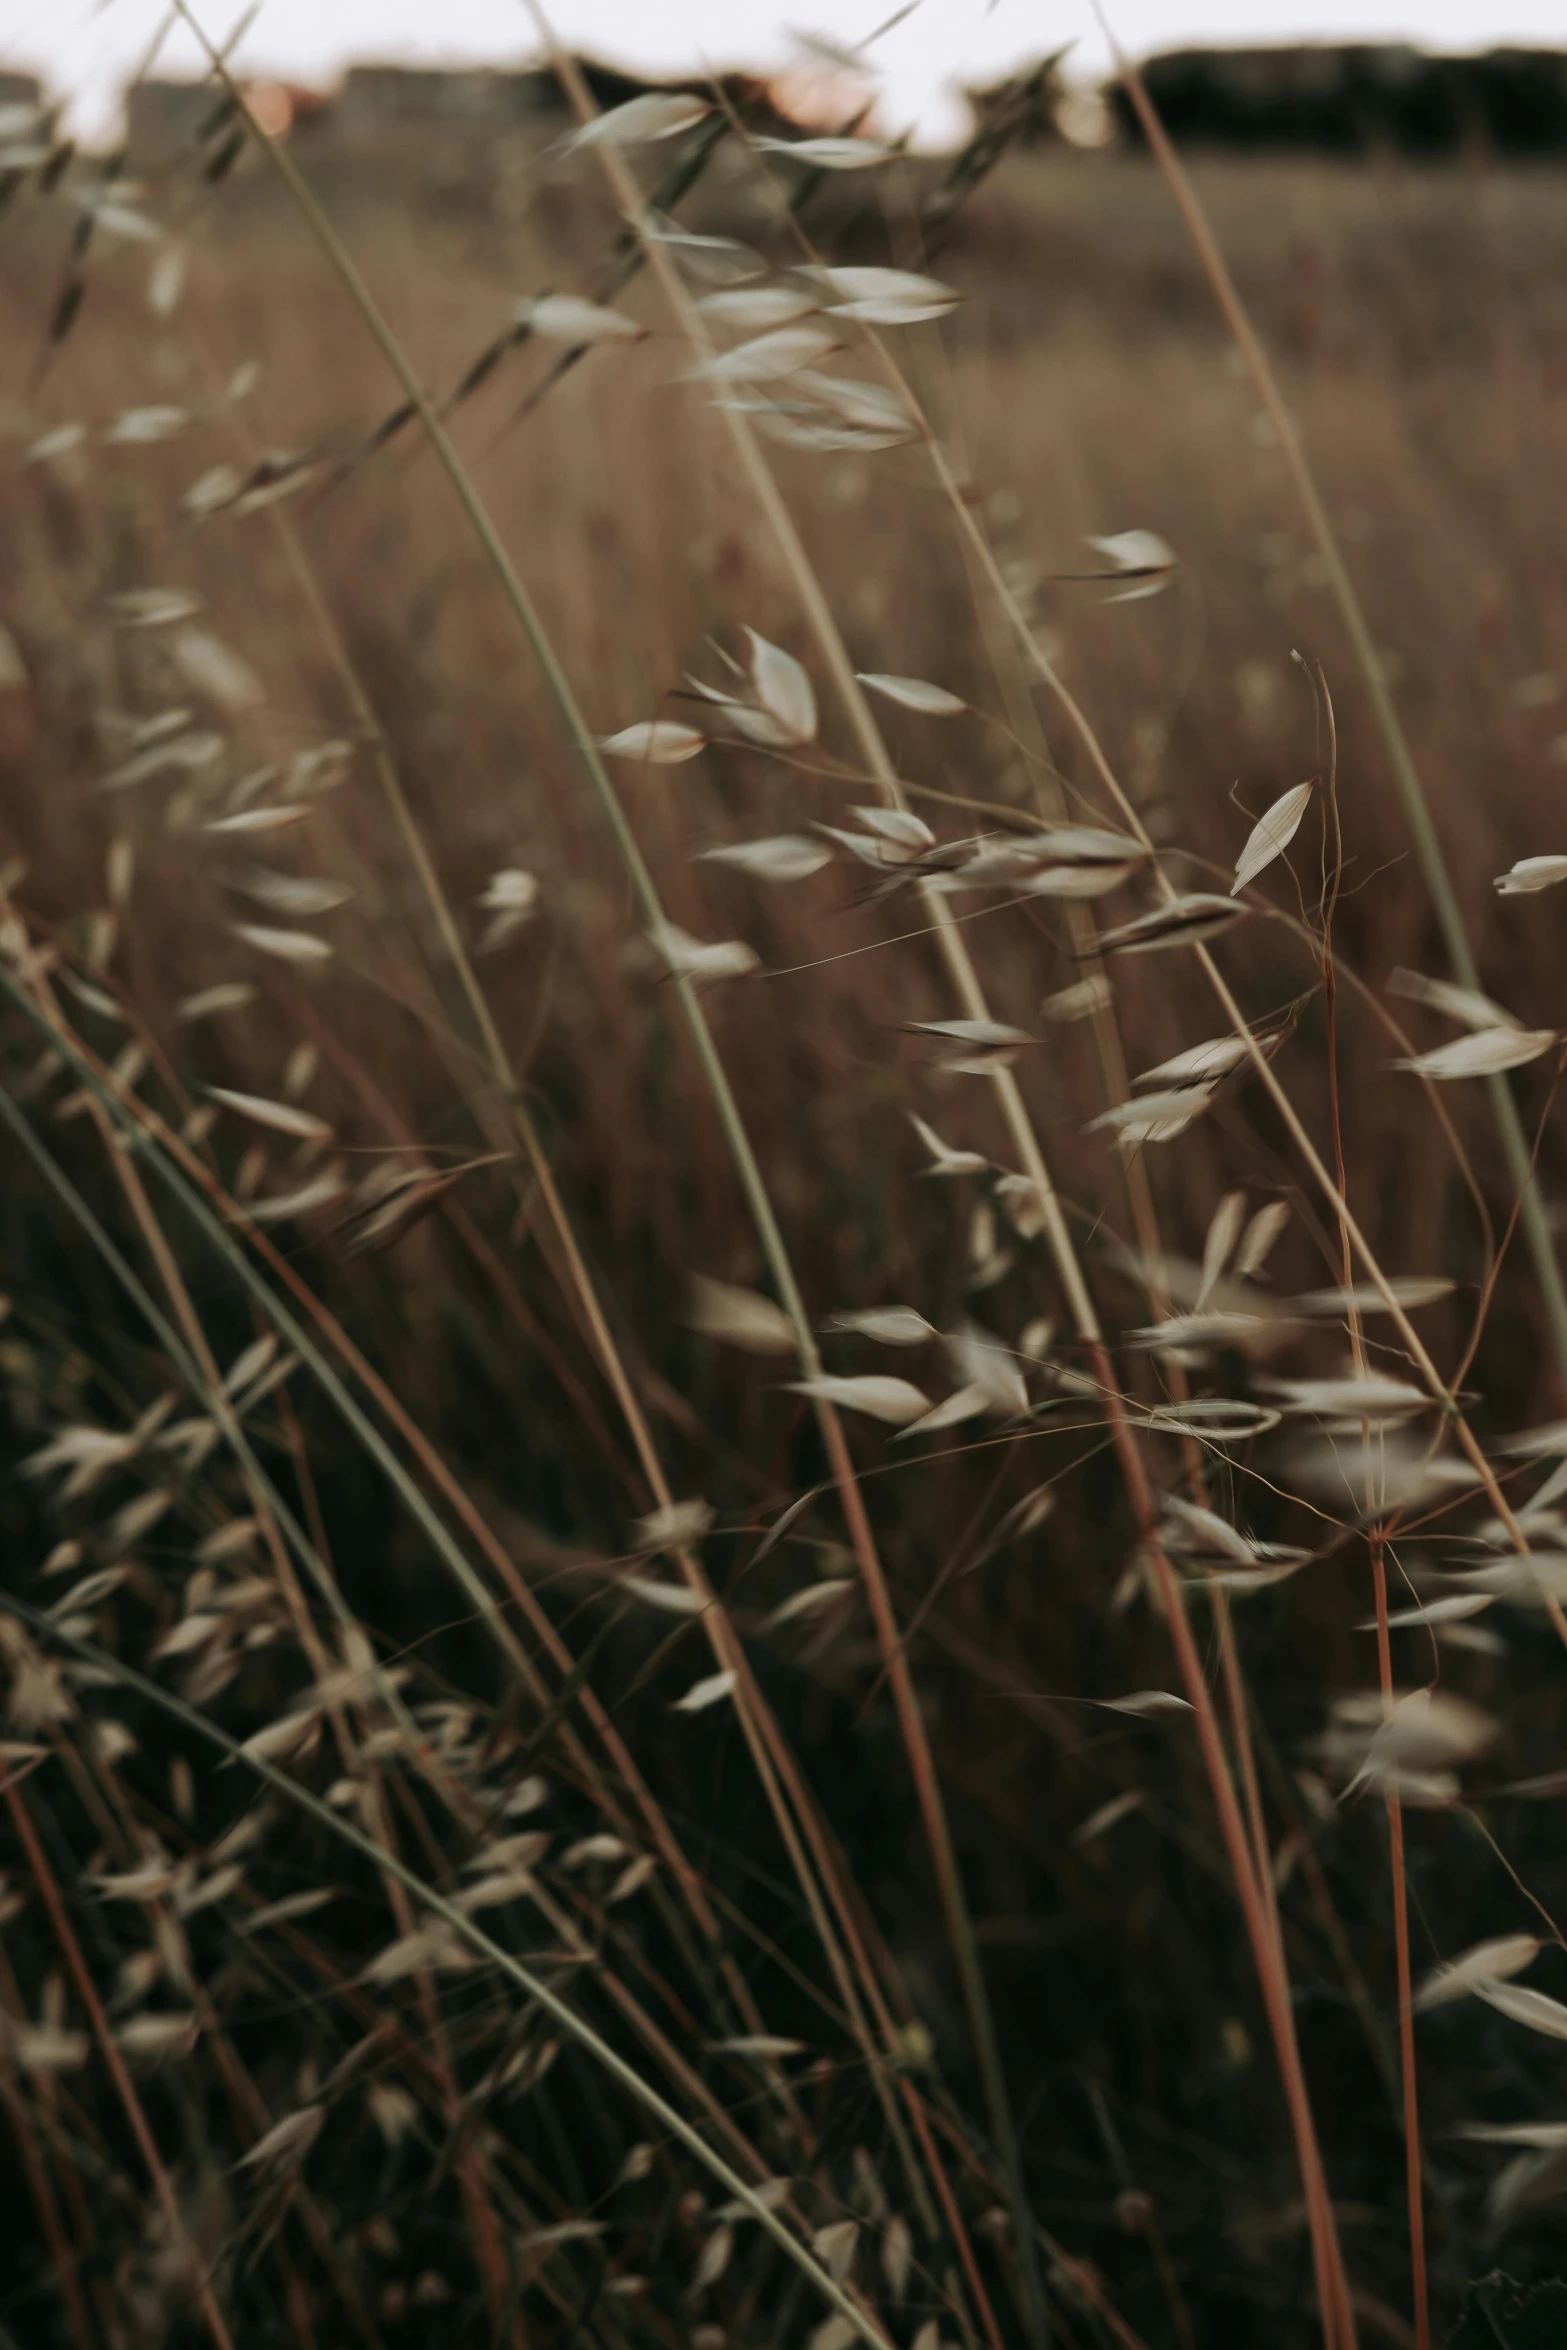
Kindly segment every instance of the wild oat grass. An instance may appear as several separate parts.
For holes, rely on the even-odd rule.
[[[1557,1191],[1561,707],[1559,191],[1551,177],[1209,168],[1198,182],[1343,544],[1475,957],[1456,988],[1319,551],[1153,167],[1119,158],[1008,162],[924,248],[931,169],[832,151],[801,168],[717,117],[602,129],[511,174],[504,217],[437,220],[315,149],[315,200],[184,158],[150,191],[29,164],[10,202],[0,745],[5,774],[7,1771],[0,2073],[17,2210],[0,2319],[18,2341],[1143,2344],[1444,2340],[1472,2278],[1558,2268],[1559,1698],[1564,1658],[1561,1382],[1482,1077],[1511,1086],[1547,1213]],[[697,138],[727,174],[651,211]]]

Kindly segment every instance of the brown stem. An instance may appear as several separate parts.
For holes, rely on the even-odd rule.
[[[173,2239],[186,2249],[204,2321],[217,2350],[233,2350],[232,2338],[216,2302],[206,2263],[187,2230],[179,2202],[68,1917],[59,1888],[34,1827],[22,1790],[12,1779],[3,1787],[6,1805],[50,1921],[55,1939],[83,2006]]]
[[[0,2055],[0,2097],[44,2233],[73,2341],[79,2350],[92,2350],[92,2336],[86,2306],[81,2294],[75,2255],[69,2245],[49,2178],[47,2165],[18,2082],[6,2057]]]
[[[1394,1921],[1407,2190],[1415,2333],[1418,2350],[1431,2350],[1416,2057],[1413,2020],[1411,1965],[1402,1806],[1396,1783],[1390,1780],[1386,1795]],[[1370,1547],[1375,1604],[1380,1683],[1385,1708],[1391,1710],[1394,1700],[1383,1536],[1380,1527],[1372,1532]]]

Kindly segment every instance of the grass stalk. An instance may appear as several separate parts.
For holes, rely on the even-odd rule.
[[[1015,2210],[1015,2237],[1027,2284],[1033,2338],[1041,2350],[1048,2339],[1048,2323],[995,2032],[928,1740],[840,1420],[829,1403],[813,1398],[813,1406],[889,1670],[899,1722],[909,1753],[997,2141]],[[286,154],[253,120],[243,96],[184,0],[174,1],[284,180],[334,272],[353,301],[410,401],[523,632],[596,793],[650,929],[660,935],[666,921],[659,893],[552,642],[450,437],[353,261]],[[684,974],[674,973],[673,984],[781,1304],[794,1326],[802,1373],[813,1378],[821,1365],[814,1334],[761,1170],[696,991]]]
[[[1417,2063],[1413,2019],[1412,1978],[1402,1802],[1395,1783],[1386,1793],[1391,1894],[1393,1911],[1407,2200],[1414,2325],[1417,2350],[1430,2350],[1431,2338],[1425,2232]],[[1392,1710],[1393,1687],[1384,1540],[1380,1526],[1372,1530],[1370,1541],[1380,1687],[1385,1707]]]
[[[189,2233],[177,2195],[70,1921],[54,1874],[33,1823],[22,1785],[13,1775],[2,1786],[5,1804],[67,1971],[75,1987],[173,2243],[182,2246],[189,2261],[202,2321],[217,2350],[233,2350],[232,2338],[218,2305],[207,2265]],[[8,1594],[0,1595],[0,1603],[15,1610],[18,1604]],[[29,1611],[35,1630],[48,1621]]]
[[[932,1856],[991,2124],[1006,2178],[1032,2342],[1040,2350],[1049,2342],[1049,2319],[1001,2053],[940,1785],[900,1631],[837,1414],[819,1403],[817,1415],[869,1601]],[[893,805],[903,804],[894,772],[826,600],[777,487],[743,416],[730,409],[725,414],[749,486],[761,507],[878,786]],[[820,1361],[763,1185],[725,1078],[704,1023],[697,1043],[785,1306],[796,1326],[803,1372],[813,1377]],[[624,158],[611,142],[599,142],[594,151],[676,317],[698,357],[711,357],[711,342],[665,250],[649,234],[645,201]],[[599,112],[574,61],[563,52],[540,0],[526,2],[578,121],[588,125]],[[927,890],[923,894],[962,996],[967,976],[970,1016],[985,1017],[983,1000],[946,900]]]
[[[1390,1892],[1394,1922],[1403,2124],[1413,2306],[1417,2350],[1430,2350],[1429,2294],[1426,2264],[1418,2098],[1402,1805],[1395,1777],[1384,1790],[1389,1832]],[[1311,672],[1325,743],[1326,834],[1331,834],[1331,860],[1321,906],[1321,964],[1326,1012],[1326,1051],[1331,1130],[1337,1186],[1347,1196],[1337,1052],[1337,977],[1333,946],[1333,928],[1343,877],[1343,837],[1338,791],[1337,720],[1325,673],[1317,662]],[[1366,1508],[1373,1520],[1368,1540],[1372,1574],[1380,1691],[1385,1715],[1391,1713],[1395,1702],[1385,1568],[1385,1527],[1373,1517],[1376,1498],[1369,1460],[1371,1427],[1362,1423],[1362,1442],[1368,1453]],[[1356,1375],[1365,1374],[1367,1361],[1359,1311],[1352,1306],[1347,1318]],[[1352,1280],[1353,1257],[1347,1228],[1339,1219],[1341,1270],[1346,1289]]]
[[[1345,2350],[1354,2342],[1353,2323],[1309,2099],[1300,2062],[1270,1887],[1262,1890],[1266,1851],[1254,1770],[1250,1775],[1252,1838],[1236,1801],[1213,1703],[1184,1611],[1184,1596],[1159,1540],[1153,1494],[1136,1439],[1125,1416],[1100,1326],[1054,1186],[1014,1074],[1003,1067],[992,1078],[1004,1121],[1035,1192],[1073,1323],[1104,1394],[1120,1464],[1154,1571],[1211,1782],[1281,2065],[1311,2223],[1324,2326],[1331,2350],[1338,2330]],[[900,784],[817,577],[746,417],[729,407],[724,417],[745,478],[771,533],[866,765],[890,806],[904,804]],[[646,234],[646,211],[634,178],[612,143],[600,142],[595,150],[626,215],[637,225],[665,295],[700,359],[710,355],[710,340],[666,252]],[[988,1018],[988,1005],[960,928],[944,895],[924,885],[921,894],[959,1003],[968,1018]],[[1021,2167],[988,2007],[970,2015],[1015,2199],[1023,2200]],[[559,49],[539,0],[527,1],[580,121],[596,112],[574,64]],[[962,1964],[965,1944],[981,2001],[977,1952],[954,1868],[949,1922],[958,1914],[953,1940]],[[1043,2321],[1043,2285],[1024,2267],[1035,2325]]]

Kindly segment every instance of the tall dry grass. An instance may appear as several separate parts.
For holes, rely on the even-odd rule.
[[[722,681],[748,627],[804,664],[821,723],[781,752],[731,739],[684,765],[610,763],[667,918],[702,940],[744,940],[759,968],[703,993],[702,1008],[811,1323],[892,1303],[945,1333],[979,1325],[1002,1352],[820,1339],[833,1374],[908,1376],[935,1401],[979,1372],[1000,1402],[922,1440],[846,1413],[847,1454],[789,1391],[795,1365],[714,1336],[691,1276],[777,1295],[711,1072],[543,680],[452,497],[412,428],[356,455],[398,398],[342,287],[259,173],[200,195],[177,173],[148,205],[189,271],[165,315],[149,309],[144,245],[90,251],[77,321],[43,368],[64,223],[31,193],[10,227],[6,756],[9,1872],[0,2061],[27,2235],[11,2260],[20,2338],[86,2341],[1044,2339],[1018,2228],[1038,2229],[1049,2329],[1063,2341],[1412,2340],[1400,1979],[1499,1935],[1554,1940],[1558,1525],[1548,1497],[1507,1569],[1495,1504],[1427,1417],[1363,1448],[1383,1399],[1277,1382],[1411,1372],[1409,1351],[1376,1308],[1202,1327],[1173,1355],[1137,1337],[1189,1306],[1223,1201],[1290,1215],[1251,1283],[1220,1271],[1225,1310],[1267,1313],[1345,1278],[1340,1222],[1278,1102],[1244,1069],[1181,1135],[1147,1145],[1144,1198],[1101,1116],[1107,1049],[1135,1073],[1227,1028],[1188,949],[1112,957],[1114,1036],[1051,1008],[1106,929],[1155,901],[1137,850],[1084,924],[1058,896],[944,900],[998,1020],[1112,1356],[1119,1459],[1103,1372],[984,1075],[947,1074],[923,1023],[955,1005],[931,938],[932,908],[846,855],[789,885],[758,882],[699,853],[711,845],[850,828],[878,794],[691,353],[651,284],[618,298],[650,331],[593,352],[524,419],[549,353],[525,347],[452,420],[475,489],[594,733],[703,721],[686,679]],[[1215,954],[1249,1016],[1296,1015],[1269,1074],[1345,1192],[1380,1266],[1442,1280],[1418,1334],[1518,1509],[1560,1454],[1506,1442],[1561,1407],[1513,1201],[1474,1081],[1426,1087],[1390,1064],[1454,1032],[1405,993],[1444,968],[1380,756],[1288,484],[1151,170],[1122,159],[1009,165],[961,216],[937,266],[965,298],[940,324],[888,334],[1001,570],[998,600],[917,435],[877,454],[766,450],[855,669],[937,681],[960,716],[876,706],[909,805],[950,843],[1065,812],[1142,825],[1176,889],[1226,890],[1253,818],[1317,781],[1288,863]],[[1455,879],[1484,985],[1524,1029],[1555,1019],[1554,900],[1496,896],[1513,860],[1560,848],[1556,183],[1213,166],[1200,176],[1372,614]],[[1438,2329],[1501,2259],[1526,2280],[1557,2263],[1548,1953],[1519,1943],[1413,2026],[1431,2287]],[[394,183],[318,180],[414,369],[438,396],[504,324],[511,303],[549,287],[590,291],[615,215],[583,156],[541,170],[505,223],[427,222]],[[1262,1849],[1225,1854],[1147,1547],[1163,1530]],[[1303,2194],[1255,1965],[1287,1979],[1332,2207]],[[297,496],[198,522],[181,507],[216,464],[309,448],[322,460]],[[1134,603],[1086,572],[1088,536],[1152,530],[1180,557]],[[1376,1575],[1390,1606],[1502,1597],[1386,1636],[1404,1705],[1377,1739]],[[1258,1434],[1203,1442],[1150,1415],[1181,1383],[1251,1408]],[[218,742],[204,765],[115,783],[174,706]],[[1551,1050],[1515,1079],[1548,1201],[1558,1184]],[[894,169],[849,254],[904,250],[916,199]],[[1398,1956],[1385,1798],[1401,1799],[1413,1955]],[[912,1115],[992,1169],[926,1181]],[[526,920],[488,947],[496,873],[538,882]],[[1328,952],[1319,937],[1331,782],[1345,856]],[[1096,754],[1019,647],[1019,621],[1097,729]],[[192,420],[153,445],[111,438],[116,417],[156,404]],[[256,900],[254,867],[325,883],[309,910]],[[235,926],[305,931],[331,959],[281,960]],[[200,611],[146,626],[126,597],[188,590]],[[276,831],[210,831],[236,813],[303,809]],[[246,1205],[338,1188],[247,1231]],[[219,1766],[206,1722],[276,1776]],[[1164,1509],[1139,1527],[1127,1444]],[[1467,2125],[1509,2125],[1511,2155],[1464,2143]]]

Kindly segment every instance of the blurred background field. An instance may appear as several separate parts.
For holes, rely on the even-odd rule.
[[[760,1528],[821,1482],[818,1442],[784,1366],[747,1360],[686,1327],[689,1275],[765,1286],[765,1267],[670,992],[566,743],[451,496],[416,433],[359,456],[397,388],[258,159],[211,190],[151,175],[184,278],[147,290],[167,260],[132,239],[94,255],[75,323],[48,347],[69,240],[45,204],[0,223],[0,609],[19,656],[0,695],[0,820],[9,892],[89,991],[68,1005],[111,1061],[127,1040],[94,985],[133,1002],[154,1051],[145,1089],[175,1122],[217,1084],[329,1120],[347,1176],[506,1149],[504,1116],[308,598],[289,533],[316,570],[468,939],[496,871],[538,882],[533,918],[476,960],[678,1492],[717,1513],[708,1569],[748,1626],[787,1593],[788,1545],[757,1563]],[[853,1440],[951,1809],[1040,2219],[1148,2346],[1313,2339],[1306,2234],[1254,1986],[1190,1739],[1084,1701],[1170,1684],[1158,1615],[1126,1584],[1137,1533],[1087,1414],[1007,1441],[964,1429],[912,1456],[858,1428]],[[1251,820],[1321,764],[1311,688],[1293,658],[1320,659],[1336,701],[1345,892],[1335,950],[1379,1000],[1395,968],[1445,969],[1376,737],[1272,436],[1153,166],[1142,154],[1064,150],[1010,156],[956,216],[932,266],[965,297],[899,347],[976,512],[1183,887],[1224,890]],[[1560,1016],[1560,906],[1496,898],[1513,860],[1561,845],[1567,779],[1567,218],[1554,165],[1198,158],[1196,177],[1340,528],[1459,887],[1484,984],[1526,1027]],[[832,713],[796,764],[724,742],[698,761],[621,773],[626,805],[674,921],[701,938],[744,937],[762,966],[712,997],[714,1023],[814,1315],[898,1301],[1016,1343],[1043,1316],[1081,1368],[1039,1235],[976,1184],[925,1182],[911,1114],[1001,1164],[1009,1157],[987,1087],[938,1073],[911,1024],[951,1009],[911,892],[876,899],[842,864],[786,890],[694,858],[697,850],[849,819],[853,751]],[[691,1632],[607,1605],[603,1567],[650,1506],[525,1168],[486,1163],[379,1254],[352,1254],[327,1208],[268,1228],[406,1404],[578,1650],[734,1929],[771,2029],[834,2047],[801,1974],[816,1961],[728,1714],[672,1713]],[[505,543],[535,595],[595,730],[690,714],[688,675],[716,676],[745,625],[811,664],[798,614],[686,358],[649,284],[618,295],[642,342],[593,351],[528,414],[537,347],[509,356],[453,425]],[[1307,1750],[1330,1697],[1375,1682],[1363,1545],[1331,1546],[1241,1617],[1298,2017],[1365,2340],[1410,2341],[1383,1816],[1323,1799]],[[887,712],[899,772],[936,796],[914,803],[945,838],[968,802],[1028,808],[1042,758],[1103,819],[1092,776],[979,599],[920,452],[779,454],[779,474],[859,670],[934,679],[974,706],[957,720]],[[313,161],[307,125],[292,141],[420,370],[449,390],[524,293],[591,287],[616,224],[585,159],[499,172],[476,193],[417,160]],[[856,1609],[757,1638],[756,1665],[840,1842],[908,2014],[928,2029],[957,2144],[980,2108],[950,1959],[869,1628]],[[1410,1819],[1416,1968],[1491,1933],[1539,1928],[1564,1890],[1556,1803],[1488,1793],[1556,1769],[1562,1655],[1537,1615],[1441,1653],[1442,1678],[1502,1724],[1469,1805]],[[461,2127],[431,2109],[410,2136],[343,2093],[336,2158],[311,2179],[364,2281],[371,2336],[504,2339],[473,2278]],[[264,1407],[269,1454],[383,1655],[527,1728],[473,1625],[328,1409],[296,1378]],[[1079,976],[1061,910],[1048,900],[977,913],[969,934],[994,1011],[1042,1039],[1017,1064],[1111,1335],[1150,1319],[1088,1033],[1040,1007]],[[1547,2277],[1562,2261],[1554,2173],[1496,2194],[1492,2153],[1453,2136],[1550,2099],[1528,2041],[1487,2008],[1448,2009],[1422,2034],[1431,2267],[1442,2324],[1498,2258]],[[129,1420],[164,1386],[143,1332],[19,1159],[0,1220],[11,1303],[0,1347],[13,1461],[66,1421]],[[1340,1079],[1349,1195],[1392,1270],[1456,1282],[1421,1334],[1455,1361],[1487,1260],[1475,1198],[1397,1048],[1353,990],[1340,995]],[[197,2058],[147,2092],[187,2208],[214,2198],[238,2340],[338,2340],[346,2320],[295,2207],[259,2229]],[[734,2272],[688,2293],[703,2224],[672,2199],[615,2216],[660,2303],[526,2284],[524,2340],[803,2340],[809,2313]],[[1221,1196],[1284,1197],[1294,1218],[1267,1267],[1279,1295],[1340,1277],[1338,1239],[1303,1189],[1282,1126],[1253,1082],[1147,1163],[1167,1248],[1195,1262]],[[215,1909],[192,1919],[197,1977],[233,2015],[236,2044],[281,2112],[331,2073],[344,2031],[300,1947],[234,1957]],[[1560,1410],[1525,1264],[1509,1255],[1463,1385],[1487,1439]],[[1327,1134],[1322,1000],[1313,958],[1282,919],[1221,950],[1254,1016],[1308,997],[1278,1065],[1312,1133]],[[540,2226],[614,2177],[612,2126],[563,2055],[553,2112],[508,2123]],[[851,2051],[809,2091],[846,2210],[885,2230],[891,2166]],[[1129,1065],[1147,1069],[1220,1024],[1185,957],[1116,967]],[[8,2076],[90,2208],[124,2152],[83,2072]],[[256,844],[202,829],[238,785],[339,743],[311,822]],[[125,1223],[90,1125],[14,1022],[9,1076],[101,1213]],[[331,961],[280,962],[234,934],[267,868],[343,885],[314,924]],[[138,1713],[142,1821],[172,1844],[213,1842],[241,1799],[206,1763],[181,1827],[161,1730]],[[158,2302],[139,2197],[80,2256],[103,2279],[136,2275],[121,2338],[185,2339],[177,2294]],[[898,259],[937,167],[901,165],[824,227],[839,254]],[[211,468],[324,446],[296,497],[198,521],[186,493]],[[1166,592],[1109,601],[1085,540],[1145,528],[1176,551]],[[284,1197],[307,1178],[288,1142],[220,1121],[210,1139],[244,1197]],[[53,1860],[68,1882],[108,1836],[86,1790],[34,1778]],[[21,2344],[65,2339],[41,2234],[3,2255]],[[257,1334],[231,1274],[175,1225],[220,1362]],[[19,1589],[75,1520],[13,1476],[0,1503]],[[162,710],[221,740],[196,773],[116,783]],[[11,1990],[34,2014],[60,1968],[30,1890],[10,1925]],[[1479,1086],[1448,1105],[1496,1229],[1512,1205]],[[259,1651],[221,1697],[242,1735],[289,1689],[286,1650]],[[1243,1523],[1309,1542],[1267,1457],[1228,1494]],[[749,174],[690,217],[787,254]],[[140,1622],[178,1591],[174,1518],[135,1545]],[[350,1976],[379,1933],[366,1903],[305,1922]],[[130,627],[116,597],[168,587],[201,599],[191,627]],[[987,1531],[1043,1478],[1053,1514],[1028,1541],[985,1556]],[[808,1573],[844,1571],[831,1496],[802,1520]],[[1057,2270],[1061,2339],[1122,2340]],[[153,446],[108,437],[126,410],[176,407],[189,424]],[[95,1965],[115,1966],[121,1914],[83,1903]],[[301,1828],[268,1900],[326,1866]],[[1564,1196],[1559,1125],[1547,1120],[1539,1166],[1548,1203]],[[182,1020],[198,991],[244,983],[251,999]],[[1526,1125],[1545,1116],[1549,1062],[1522,1077]],[[1331,1330],[1289,1354],[1328,1370],[1343,1353]],[[1427,1678],[1431,1644],[1402,1633],[1401,1674]],[[590,1806],[562,1765],[559,1809],[584,1830]],[[832,1349],[847,1372],[891,1359],[854,1339]],[[1147,1357],[1121,1360],[1133,1394],[1152,1395]]]

